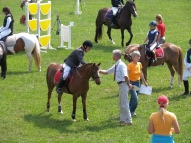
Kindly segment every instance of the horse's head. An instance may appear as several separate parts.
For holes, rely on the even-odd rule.
[[[92,79],[96,82],[96,84],[100,85],[101,83],[101,82],[99,74],[99,67],[101,63],[97,64],[94,63],[91,68],[91,75]]]
[[[134,0],[128,0],[125,5],[124,8],[126,8],[130,10],[131,14],[135,17],[139,16],[138,15],[136,11],[136,6],[134,2]]]
[[[131,53],[134,51],[139,51],[139,49],[140,45],[138,44],[134,44],[127,46],[127,47],[125,51],[125,54],[123,54],[125,60],[129,60],[127,61],[130,62],[132,61]]]

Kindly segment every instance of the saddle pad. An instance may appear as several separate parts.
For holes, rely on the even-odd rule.
[[[16,43],[16,34],[14,34],[12,35],[7,37],[6,42],[5,40],[5,45],[8,47],[14,46]]]
[[[105,17],[107,19],[111,19],[113,15],[113,13],[112,9],[108,9],[106,14]],[[119,15],[119,10],[116,15],[116,20],[119,19],[120,13]]]
[[[164,52],[162,48],[161,47],[157,47],[159,48],[156,48],[155,55],[156,53],[156,58],[163,58],[164,56]]]
[[[58,83],[62,74],[62,70],[58,70],[55,75],[54,78],[54,83]],[[66,82],[68,86],[72,81],[73,79],[73,72],[70,72],[67,79],[66,78],[67,82]]]
[[[58,70],[55,75],[54,78],[54,82],[57,83],[59,82],[60,78],[62,73],[61,70]]]

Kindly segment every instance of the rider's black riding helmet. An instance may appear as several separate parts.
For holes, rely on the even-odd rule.
[[[83,42],[83,47],[86,47],[84,46],[92,48],[93,47],[93,43],[89,40],[87,40]]]

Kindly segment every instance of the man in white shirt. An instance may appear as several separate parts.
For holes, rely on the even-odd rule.
[[[121,59],[122,54],[121,50],[115,49],[117,50],[113,50],[113,60],[117,63],[107,70],[100,70],[99,72],[102,74],[114,74],[114,80],[118,83],[119,89],[119,96],[120,114],[120,121],[121,125],[132,125],[132,120],[129,108],[128,95],[128,91],[133,88],[129,81],[128,76],[127,70],[127,66],[125,64]]]

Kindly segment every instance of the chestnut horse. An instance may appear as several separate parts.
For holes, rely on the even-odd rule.
[[[165,43],[159,46],[163,49],[164,55],[162,58],[157,58],[157,61],[153,63],[151,63],[151,66],[157,66],[162,64],[165,62],[166,62],[170,71],[171,75],[171,79],[169,87],[172,88],[172,87],[174,83],[174,79],[175,69],[178,74],[178,84],[179,88],[181,83],[182,82],[183,68],[183,54],[181,48],[171,43]],[[130,62],[131,60],[131,58],[130,53],[131,53],[136,50],[140,52],[141,54],[140,61],[142,64],[143,69],[142,70],[146,80],[147,78],[147,69],[150,61],[145,55],[146,51],[145,50],[145,45],[133,44],[134,45],[129,45],[126,49],[125,53],[124,58]],[[173,68],[174,66],[174,70]]]
[[[68,89],[64,86],[63,89],[64,92],[73,95],[73,111],[71,116],[74,122],[75,120],[76,122],[75,112],[76,114],[76,106],[77,98],[81,95],[83,107],[83,117],[85,121],[88,121],[86,110],[86,101],[87,93],[89,89],[89,79],[92,78],[98,85],[102,83],[101,82],[99,76],[99,67],[100,63],[98,64],[92,63],[88,63],[90,64],[85,64],[85,65],[75,69],[73,72],[73,77],[68,86]],[[57,83],[55,83],[54,78],[58,70],[59,70],[63,67],[62,66],[61,64],[51,63],[48,68],[47,71],[46,77],[48,90],[48,95],[47,110],[49,113],[50,104],[50,100],[53,89]],[[62,94],[60,95],[58,95],[58,111],[59,113],[63,113],[62,111],[61,104],[61,100]]]
[[[135,17],[137,17],[136,8],[134,1],[127,1],[122,10],[120,16],[116,21],[117,21],[117,24],[113,27],[109,26],[111,25],[111,20],[106,18],[106,15],[109,10],[112,10],[109,8],[104,8],[99,10],[96,21],[96,30],[95,39],[94,39],[97,44],[98,42],[98,40],[102,39],[102,32],[103,24],[107,26],[108,27],[107,32],[109,39],[111,43],[111,44],[115,44],[113,40],[112,41],[111,32],[111,28],[118,29],[122,30],[121,31],[121,39],[122,37],[121,45],[123,48],[124,44],[124,32],[125,28],[129,33],[130,34],[130,38],[126,45],[127,47],[130,44],[133,37],[132,30],[131,32],[131,27],[132,23],[131,14]]]
[[[7,50],[5,45],[3,41],[0,41],[0,60],[1,72],[1,76],[4,80],[6,78],[7,64],[6,60],[7,54]]]
[[[17,53],[21,51],[25,51],[27,55],[29,62],[28,72],[29,71],[31,71],[32,67],[32,58],[34,58],[36,65],[37,66],[39,71],[41,71],[41,67],[40,62],[41,62],[40,49],[40,45],[38,40],[36,36],[32,34],[24,33],[17,33],[19,34],[14,34],[10,36],[7,37],[6,40],[5,44],[7,48],[7,54],[9,55]]]

